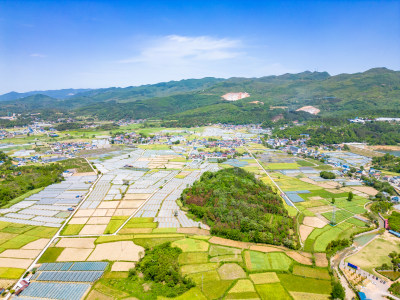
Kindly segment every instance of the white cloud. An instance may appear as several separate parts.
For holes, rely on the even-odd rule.
[[[46,55],[38,53],[34,53],[30,54],[30,57],[35,57],[42,58],[46,57]]]
[[[200,36],[194,37],[174,35],[170,35],[153,40],[146,46],[141,49],[139,55],[135,56],[131,58],[119,61],[121,63],[167,63],[167,64],[180,62],[181,63],[189,63],[195,61],[215,61],[235,58],[244,54],[244,53],[238,50],[242,47],[242,43],[240,40],[236,40],[225,38],[216,38],[208,36]]]

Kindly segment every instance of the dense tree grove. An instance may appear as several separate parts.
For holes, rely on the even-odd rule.
[[[235,240],[275,244],[283,244],[292,248],[296,248],[294,229],[294,220],[288,216],[288,212],[284,207],[281,198],[273,191],[271,187],[256,179],[253,174],[239,168],[223,169],[215,173],[205,172],[200,179],[191,187],[185,189],[181,197],[182,203],[190,209],[188,211],[210,226],[212,234]]]
[[[393,155],[391,155],[387,153],[383,156],[379,157],[374,157],[372,160],[373,165],[376,169],[387,170],[393,172],[395,172],[400,173],[400,157],[397,157]]]
[[[146,249],[146,254],[137,264],[134,269],[130,269],[130,278],[132,279],[162,285],[157,288],[161,290],[163,295],[169,297],[175,297],[195,286],[195,285],[190,279],[183,276],[180,271],[180,266],[178,262],[178,258],[182,251],[180,248],[175,247],[171,247],[170,243],[165,243],[150,249]]]
[[[324,178],[325,179],[335,179],[336,177],[336,176],[333,172],[325,171],[321,171],[320,173],[320,177]]]
[[[62,166],[58,164],[53,164],[42,166],[25,166],[17,167],[12,164],[10,159],[1,152],[0,151],[0,156],[5,163],[0,166],[1,181],[0,182],[0,207],[6,204],[11,200],[31,190],[38,188],[47,186],[51,184],[62,180],[61,174],[63,170]]]
[[[314,146],[324,144],[338,144],[350,142],[366,142],[372,145],[395,145],[400,143],[400,125],[396,124],[392,124],[385,122],[372,122],[364,124],[346,124],[339,126],[309,126],[307,125],[287,128],[283,130],[276,129],[272,134],[279,137],[283,137],[295,139],[303,137],[300,134],[308,134],[311,138],[307,141],[307,145]]]
[[[400,232],[400,213],[393,211],[391,215],[388,219],[388,222],[391,229],[397,232]]]

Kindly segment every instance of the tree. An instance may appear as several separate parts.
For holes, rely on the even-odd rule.
[[[331,202],[333,204],[335,204],[335,198],[333,196]]]
[[[354,194],[350,191],[347,198],[347,201],[352,201],[354,196]]]
[[[345,295],[345,292],[340,282],[336,281],[333,284],[332,291],[331,293],[332,299],[344,299]]]

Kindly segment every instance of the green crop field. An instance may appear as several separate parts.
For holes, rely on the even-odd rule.
[[[367,224],[364,222],[360,220],[353,217],[354,218],[351,218],[345,221],[348,223],[355,225],[359,227],[365,227]]]
[[[183,265],[181,268],[182,273],[185,274],[195,273],[208,271],[217,269],[219,265],[218,263],[205,263],[203,264],[199,264]]]
[[[126,216],[116,216],[112,217],[105,230],[104,233],[109,234],[115,233],[116,230],[125,222],[128,217]]]
[[[311,278],[306,278],[289,274],[278,274],[281,283],[284,288],[289,291],[302,292],[321,294],[331,294],[331,281],[327,280],[322,280]]]
[[[183,265],[184,264],[190,264],[207,263],[208,261],[208,254],[205,252],[184,252],[179,255],[179,264]]]
[[[298,169],[299,167],[300,166],[296,163],[267,163],[269,164],[264,164],[266,169],[275,170],[283,170],[294,169]]]
[[[162,244],[166,242],[172,242],[183,239],[185,237],[181,236],[176,236],[178,237],[167,237],[147,238],[136,238],[136,236],[133,240],[134,243],[141,246],[145,248],[151,248]]]
[[[353,216],[354,214],[350,212],[343,210],[336,210],[335,213],[335,217],[336,223],[339,223],[346,219],[347,219]],[[327,213],[322,213],[322,214],[327,220],[331,221],[332,219],[332,212],[325,212]]]
[[[271,299],[288,300],[292,299],[288,292],[286,291],[280,283],[269,283],[271,284],[266,284],[256,285],[256,289],[262,300],[263,299]]]
[[[331,278],[327,269],[314,268],[301,265],[295,265],[293,268],[293,274],[295,275],[313,278],[330,280],[330,278]]]
[[[223,255],[212,257],[210,260],[210,262],[242,262],[242,256],[239,254],[235,255]]]
[[[229,291],[228,293],[238,293],[251,292],[255,292],[255,289],[253,283],[248,279],[239,279]]]
[[[16,268],[12,268],[0,267],[0,278],[7,279],[16,279],[20,278],[25,271],[25,269]]]
[[[331,228],[329,230],[322,233],[315,239],[314,246],[314,251],[317,252],[325,252],[326,248],[327,245],[332,241],[336,239],[345,231],[351,227],[351,225],[347,223],[343,223],[339,225]],[[329,226],[331,225],[326,225]]]
[[[293,261],[285,254],[280,252],[276,253],[265,253],[253,251],[246,251],[245,258],[246,256],[246,264],[247,268],[253,271],[271,270],[278,271],[288,271]]]
[[[40,258],[38,262],[39,263],[49,263],[56,262],[57,259],[61,253],[64,249],[65,248],[59,247],[49,247]]]
[[[61,233],[61,235],[77,235],[81,231],[84,226],[84,224],[67,224],[63,229]]]
[[[249,275],[250,279],[255,283],[253,284],[260,284],[275,283],[279,282],[279,279],[276,273],[274,272],[267,272],[265,273],[257,273],[251,274]]]
[[[201,252],[208,251],[209,246],[208,242],[203,241],[189,238],[187,238],[172,243],[172,246],[181,248],[183,252]]]
[[[241,250],[240,249],[222,246],[215,245],[211,245],[209,251],[209,255],[211,256],[230,255],[239,255],[241,254]]]

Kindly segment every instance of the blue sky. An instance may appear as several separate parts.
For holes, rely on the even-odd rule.
[[[92,88],[137,85],[164,81],[211,76],[228,78],[235,76],[256,77],[306,71],[327,71],[332,74],[361,72],[374,67],[385,67],[400,71],[400,1],[215,1],[154,1],[8,1],[0,0],[0,92],[69,88]]]

